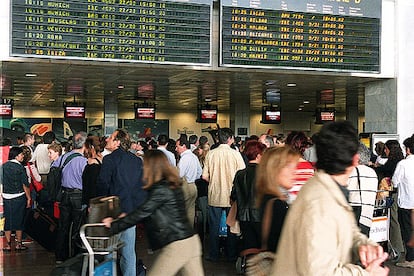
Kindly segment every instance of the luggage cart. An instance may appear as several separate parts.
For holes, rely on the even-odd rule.
[[[389,195],[382,199],[377,199],[375,204],[374,215],[370,229],[369,238],[376,242],[380,244],[389,255],[388,259],[393,262],[398,262],[400,258],[401,253],[396,250],[392,245],[390,238],[390,234],[391,210],[392,204],[394,204],[394,200],[391,196],[391,192]],[[383,193],[383,190],[379,190],[378,193]]]
[[[93,223],[91,224],[84,224],[80,230],[80,236],[83,244],[87,252],[84,255],[82,270],[82,275],[97,276],[105,275],[106,276],[117,276],[117,252],[123,245],[120,239],[120,234],[109,236],[109,232],[103,223]]]

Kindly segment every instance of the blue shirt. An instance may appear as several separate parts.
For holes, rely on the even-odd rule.
[[[202,169],[198,158],[191,150],[188,149],[183,152],[182,152],[180,156],[181,156],[178,164],[179,173],[180,177],[185,177],[188,183],[194,183],[196,179],[200,178],[202,173]]]
[[[74,189],[78,189],[82,190],[82,176],[84,169],[87,164],[87,160],[88,159],[83,156],[79,156],[75,157],[66,164],[62,171],[62,187]],[[62,161],[62,166],[65,161],[67,157],[77,152],[71,151],[61,157]],[[61,161],[58,158],[59,162]]]
[[[143,164],[141,158],[140,158],[133,154],[120,148],[119,148],[114,151],[103,158],[102,166],[100,172],[97,183],[97,196],[109,196],[114,195],[119,197],[122,212],[128,213],[131,212],[137,208],[143,203],[146,198],[146,191],[142,189]]]

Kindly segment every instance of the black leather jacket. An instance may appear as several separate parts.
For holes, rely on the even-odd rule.
[[[113,221],[111,225],[111,233],[115,234],[135,225],[142,220],[145,224],[145,231],[148,237],[149,244],[153,250],[159,249],[174,241],[186,239],[194,235],[194,232],[188,220],[185,209],[184,195],[181,188],[171,189],[167,181],[163,180],[157,183],[154,183],[148,191],[148,196],[145,202],[137,209],[127,215],[126,217]]]
[[[255,184],[256,172],[257,164],[253,163],[249,163],[245,169],[237,171],[237,172],[234,178],[232,191],[231,194],[231,200],[236,201],[237,203],[237,218],[239,221],[260,222],[261,220],[260,212],[256,205]]]

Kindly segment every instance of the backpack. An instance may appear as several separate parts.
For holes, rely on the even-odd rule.
[[[49,195],[50,199],[54,201],[60,201],[61,199],[62,193],[62,189],[61,185],[62,181],[62,172],[64,167],[74,158],[79,156],[83,156],[79,153],[76,153],[69,155],[62,164],[63,156],[61,159],[58,167],[51,167],[47,177],[47,188]]]

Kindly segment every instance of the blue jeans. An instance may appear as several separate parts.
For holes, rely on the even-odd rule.
[[[136,229],[136,225],[127,229],[121,233],[120,239],[125,245],[121,248],[120,265],[123,276],[136,276],[136,255],[135,251]]]
[[[210,248],[208,257],[212,260],[215,261],[219,259],[220,247],[219,227],[220,223],[221,214],[223,209],[227,212],[225,213],[228,214],[230,207],[225,208],[219,207],[215,207],[208,205],[209,225],[209,244]],[[227,235],[225,247],[225,253],[228,260],[232,260],[237,258],[237,236],[229,231],[229,227],[227,227]]]

